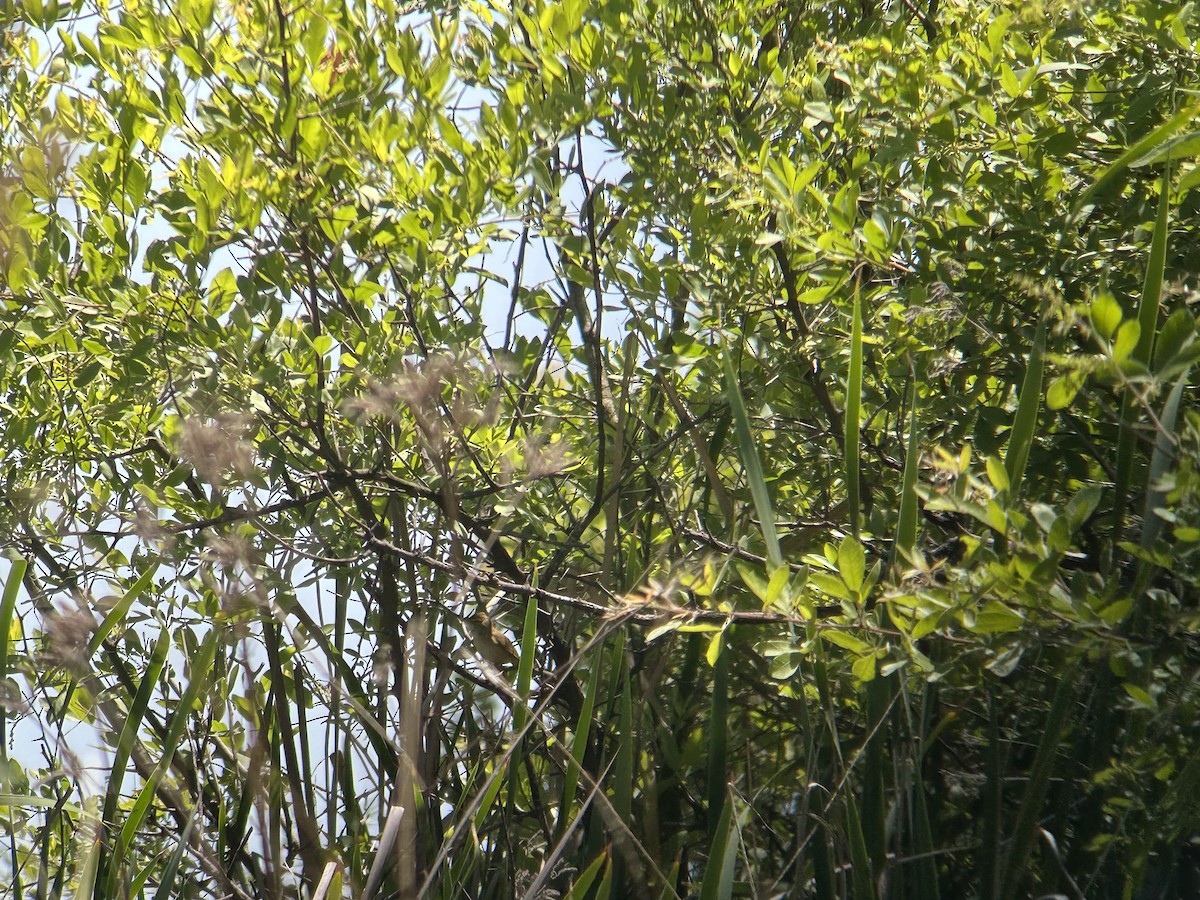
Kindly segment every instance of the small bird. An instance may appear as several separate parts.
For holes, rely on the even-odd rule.
[[[479,611],[462,620],[473,651],[480,657],[498,668],[514,665],[519,661],[519,655],[513,643],[503,632],[498,629],[485,612]]]

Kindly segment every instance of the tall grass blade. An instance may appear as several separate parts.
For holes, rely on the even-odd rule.
[[[940,900],[937,865],[933,855],[936,849],[934,842],[923,778],[921,761],[918,757],[913,773],[914,850],[919,857],[913,895],[918,900]]]
[[[1004,885],[1001,895],[1002,900],[1015,900],[1037,835],[1038,821],[1062,738],[1070,719],[1069,710],[1072,703],[1075,683],[1079,669],[1078,663],[1072,663],[1061,675],[1019,808],[1003,871]]]
[[[375,857],[369,872],[366,885],[361,896],[363,900],[371,900],[380,888],[387,873],[394,863],[394,852],[399,839],[402,818],[413,813],[400,804],[393,804],[390,808],[380,835]]]
[[[594,859],[579,875],[565,896],[564,900],[584,900],[593,883],[608,860],[608,852],[603,852]]]
[[[752,497],[761,526],[767,557],[773,570],[784,563],[775,526],[774,514],[757,447],[754,439],[748,414],[741,393],[733,363],[732,354],[728,349],[723,355],[725,368],[727,397],[731,410],[740,452],[749,483]]]
[[[0,603],[0,685],[6,685],[9,671],[8,660],[9,644],[18,593],[27,568],[27,561],[23,559],[11,559],[8,576]],[[0,702],[0,791],[9,788],[7,716],[7,704]]]
[[[154,896],[154,900],[169,900],[178,896],[175,883],[185,850],[190,842],[190,837],[198,815],[198,810],[193,810],[183,831],[163,870],[159,884]]]
[[[123,780],[142,724],[158,684],[171,643],[168,629],[163,627],[155,644],[145,672],[127,712],[126,719],[121,725],[102,812],[101,834],[115,825]],[[116,882],[124,859],[119,844],[107,862],[101,859],[101,872],[107,883],[108,896],[116,896]],[[116,730],[118,723],[111,722],[112,727]]]
[[[620,744],[617,750],[614,768],[613,797],[613,806],[623,822],[629,823],[632,817],[634,772],[636,760],[636,743],[635,726],[630,679],[626,677],[623,681],[620,699],[620,714],[619,718]]]
[[[879,676],[865,685],[867,719],[870,732],[863,759],[863,836],[873,872],[881,872],[886,864],[886,829],[887,819],[885,770],[888,764],[889,733],[887,720],[894,702],[895,678]]]
[[[1166,503],[1166,492],[1162,485],[1162,480],[1171,467],[1176,457],[1176,424],[1183,395],[1189,381],[1190,369],[1178,378],[1169,395],[1159,418],[1160,429],[1157,434],[1155,445],[1151,458],[1147,482],[1142,531],[1140,544],[1146,550],[1152,549],[1162,529],[1164,520],[1155,512]]]
[[[863,334],[860,289],[860,280],[856,276],[853,294],[851,339],[844,420],[844,475],[847,493],[847,503],[853,537],[857,540],[861,538],[860,457],[860,427],[863,369]]]
[[[733,814],[733,804],[727,797],[721,806],[722,811],[715,828],[712,832],[707,865],[702,881],[699,896],[700,900],[728,900],[732,897],[736,870],[736,857],[738,845],[736,835],[740,822],[735,822]]]
[[[105,824],[97,819],[93,805],[82,820],[75,825],[75,845],[74,859],[79,861],[75,881],[75,900],[89,900],[96,895],[96,885],[100,874],[104,845],[103,833]]]
[[[479,829],[483,827],[500,791],[504,781],[499,775],[503,773],[493,773],[484,784],[483,793],[480,798],[479,805],[474,817],[475,828]],[[503,761],[503,765],[507,765],[507,761]]]
[[[1000,872],[1002,845],[1002,802],[1004,778],[1004,756],[1002,752],[999,725],[999,714],[994,696],[989,689],[988,703],[989,711],[983,804],[982,846],[980,847],[978,864],[981,900],[996,900],[1000,895]]]
[[[569,824],[575,817],[579,806],[576,798],[583,757],[588,745],[590,730],[600,678],[601,665],[598,656],[592,666],[570,750],[570,760],[565,774],[558,819],[555,831],[555,841],[561,839]]]
[[[1200,112],[1200,102],[1196,102],[1185,108],[1136,143],[1110,164],[1097,180],[1092,185],[1075,203],[1072,218],[1076,219],[1087,212],[1097,196],[1106,190],[1136,162],[1167,141],[1177,132],[1188,125]]]
[[[723,813],[723,807],[728,803],[728,770],[727,748],[729,668],[731,651],[726,643],[726,637],[723,633],[716,638],[722,644],[713,666],[713,676],[708,737],[708,753],[706,777],[707,790],[706,801],[710,843],[716,839]]]
[[[877,900],[877,891],[875,877],[858,807],[851,788],[848,784],[843,787],[842,796],[844,805],[851,867],[852,896],[866,900]]]
[[[1146,550],[1152,550],[1159,537],[1165,520],[1156,511],[1165,505],[1167,492],[1162,488],[1162,479],[1166,476],[1174,461],[1176,452],[1175,426],[1184,392],[1188,385],[1190,369],[1180,375],[1168,396],[1159,420],[1160,430],[1157,435],[1148,473],[1140,546]],[[1144,556],[1139,562],[1131,595],[1134,599],[1142,597],[1156,571],[1156,567]],[[1134,610],[1131,627],[1141,619],[1142,607]]]
[[[104,617],[89,639],[89,655],[95,654],[100,648],[104,641],[118,624],[123,621],[132,605],[145,591],[149,587],[152,577],[157,569],[157,562],[148,566],[129,589],[113,606]]]
[[[823,822],[818,822],[809,845],[812,862],[815,897],[819,900],[837,900],[833,860],[831,856],[829,830]]]
[[[531,595],[526,606],[521,643],[521,649],[517,672],[516,691],[522,701],[514,706],[513,717],[513,730],[519,734],[523,731],[528,719],[529,710],[528,704],[536,655],[538,606],[536,597]]]
[[[900,504],[892,560],[893,567],[911,553],[916,541],[918,510],[918,497],[916,491],[916,485],[919,472],[917,385],[916,374],[911,372],[908,403],[910,417],[908,438],[903,471]]]
[[[613,893],[614,865],[609,865],[604,867],[604,873],[598,886],[593,900],[611,900]]]
[[[124,823],[118,841],[114,860],[119,860],[128,850],[147,816],[159,785],[171,766],[176,751],[182,742],[185,731],[190,722],[195,704],[202,691],[206,691],[212,679],[217,640],[215,631],[210,630],[191,664],[192,676],[172,715],[163,747],[162,757],[140,791]]]
[[[1154,231],[1152,235],[1142,293],[1137,314],[1140,328],[1139,339],[1132,354],[1134,359],[1145,365],[1150,364],[1157,335],[1159,314],[1162,298],[1169,230],[1170,195],[1172,166],[1168,158],[1163,174]]]
[[[1032,347],[1021,389],[1005,461],[1006,470],[1010,485],[1010,496],[1016,498],[1025,472],[1034,438],[1040,408],[1045,366],[1045,358],[1048,324],[1048,313],[1047,304],[1042,302]]]
[[[1157,334],[1159,313],[1161,303],[1169,229],[1170,160],[1168,160],[1163,176],[1154,231],[1152,237],[1143,288],[1136,316],[1140,327],[1138,342],[1131,355],[1134,361],[1149,366]],[[1113,526],[1118,539],[1122,531],[1136,462],[1136,431],[1134,426],[1138,418],[1139,408],[1135,397],[1127,391],[1122,402],[1120,431],[1118,439],[1114,497]]]

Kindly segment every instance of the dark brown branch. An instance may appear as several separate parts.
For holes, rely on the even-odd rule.
[[[604,619],[615,619],[640,625],[651,626],[663,624],[664,619],[677,618],[687,619],[689,623],[775,625],[803,625],[808,621],[800,617],[758,610],[735,610],[727,611],[670,605],[662,598],[652,597],[648,600],[634,597],[629,603],[609,606],[579,597],[552,591],[524,582],[516,582],[500,577],[491,571],[475,569],[463,570],[451,563],[417,551],[408,550],[383,539],[369,538],[371,546],[417,564],[515,596],[532,597],[551,604],[573,608]],[[845,614],[841,605],[823,605],[816,610],[817,618],[830,618]]]

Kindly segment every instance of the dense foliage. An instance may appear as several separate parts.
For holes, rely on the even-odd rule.
[[[634,0],[426,3],[25,0],[0,12],[0,539],[7,554],[0,614],[0,816],[8,897],[549,897],[1160,898],[1200,893],[1200,415],[1193,386],[1200,249],[1200,30],[1190,6],[1153,2]]]

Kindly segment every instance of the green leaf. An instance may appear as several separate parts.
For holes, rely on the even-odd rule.
[[[988,475],[993,487],[997,493],[1002,493],[1008,490],[1009,486],[1009,481],[1008,474],[1002,462],[994,457],[987,457],[985,464]]]
[[[981,634],[992,634],[1009,632],[1021,628],[1025,621],[1023,616],[1008,606],[998,601],[988,601],[975,615],[972,631]]]
[[[738,561],[734,566],[742,581],[765,605],[769,603],[770,589],[768,581],[747,565]]]
[[[1107,341],[1111,340],[1122,320],[1123,313],[1120,305],[1110,292],[1106,289],[1099,292],[1092,302],[1090,312],[1093,327],[1099,335]]]
[[[862,656],[855,660],[851,667],[852,673],[857,680],[864,683],[873,681],[876,675],[877,665],[877,660],[873,653],[868,655]]]
[[[766,606],[774,605],[781,595],[790,578],[790,569],[786,564],[775,569],[772,573],[767,588],[766,595],[762,598]]]
[[[1125,320],[1117,330],[1116,338],[1113,344],[1111,352],[1113,359],[1118,362],[1123,361],[1131,356],[1139,343],[1141,332],[1141,325],[1135,320]]]
[[[847,589],[846,585],[842,578],[821,572],[814,571],[809,573],[809,581],[820,590],[837,598],[849,600],[854,599],[855,594]]]
[[[838,546],[837,559],[838,569],[842,579],[852,594],[856,594],[862,588],[865,574],[865,551],[861,544],[852,536],[846,535]]]
[[[822,639],[830,643],[858,654],[873,654],[873,649],[869,643],[844,630],[825,628],[819,632]]]
[[[1051,410],[1060,410],[1069,407],[1086,381],[1086,372],[1076,369],[1067,372],[1053,381],[1047,391],[1047,408]]]
[[[1152,711],[1158,711],[1158,705],[1155,699],[1144,689],[1128,682],[1123,682],[1122,688],[1138,707]]]

